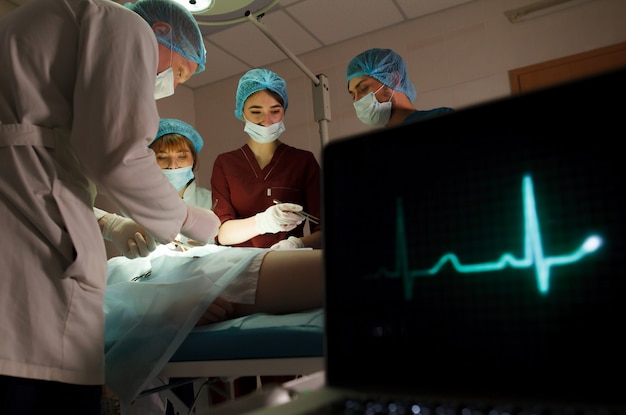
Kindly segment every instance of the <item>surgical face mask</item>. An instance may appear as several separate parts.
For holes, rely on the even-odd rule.
[[[253,123],[245,119],[245,124],[244,131],[255,141],[262,144],[265,143],[270,143],[276,140],[285,130],[284,124],[282,120],[267,127]]]
[[[168,97],[174,94],[174,72],[171,66],[161,73],[157,74],[156,79],[154,95],[155,100],[163,98]]]
[[[379,89],[366,95],[359,100],[353,103],[356,113],[356,114],[360,121],[367,125],[374,126],[382,126],[386,125],[390,118],[392,106],[391,99],[395,90],[393,91],[389,101],[382,103],[378,102],[375,95],[385,86],[383,84]]]
[[[194,177],[194,174],[192,170],[193,166],[189,166],[176,169],[162,169],[163,172],[168,179],[176,189],[178,191],[182,190]]]
[[[157,74],[156,78],[154,96],[155,100],[158,100],[162,98],[168,97],[174,94],[175,88],[175,84],[174,73],[172,65],[173,50],[170,45],[170,64],[168,69],[158,74]],[[173,36],[172,31],[170,31],[170,44],[172,44]]]

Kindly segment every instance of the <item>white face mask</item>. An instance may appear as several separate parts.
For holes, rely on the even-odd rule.
[[[394,89],[388,102],[379,103],[375,96],[384,86],[383,84],[379,89],[366,95],[357,101],[353,103],[356,113],[356,114],[360,121],[367,125],[374,126],[382,126],[386,125],[390,118],[392,106],[391,99],[395,91]]]
[[[255,141],[262,144],[265,143],[270,143],[276,140],[285,130],[284,124],[282,120],[267,127],[253,123],[245,119],[244,116],[245,124],[244,131]]]
[[[168,97],[174,94],[174,72],[171,66],[170,67],[156,76],[156,81],[155,85],[154,96],[155,100],[163,98]]]
[[[163,172],[168,179],[176,189],[178,191],[182,190],[194,177],[194,174],[192,170],[193,166],[184,167],[175,169],[162,169]]]
[[[172,66],[173,51],[170,47],[170,67],[161,73],[157,74],[156,78],[154,96],[155,100],[158,100],[162,98],[168,97],[174,94],[175,87],[174,80],[174,72]],[[170,31],[170,44],[172,43],[172,35]]]

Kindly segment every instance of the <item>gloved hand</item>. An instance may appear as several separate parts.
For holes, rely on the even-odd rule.
[[[217,235],[221,223],[219,218],[213,211],[195,206],[187,206],[187,217],[181,229],[181,234],[202,244],[206,244]]]
[[[155,239],[136,223],[132,219],[120,216],[114,213],[109,213],[102,218],[105,220],[103,228],[103,238],[113,243],[120,252],[129,259],[133,259],[139,257],[147,257],[157,246]]]
[[[304,244],[301,239],[294,236],[290,236],[290,237],[284,240],[278,242],[271,246],[270,249],[290,249],[305,248]]]
[[[279,203],[281,204],[272,205],[263,212],[258,213],[255,215],[256,223],[256,230],[259,234],[272,233],[276,233],[284,231],[290,231],[303,222],[303,217],[293,212],[298,212],[303,210],[303,207],[297,204],[289,203]]]

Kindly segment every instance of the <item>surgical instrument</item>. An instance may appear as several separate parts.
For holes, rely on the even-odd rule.
[[[292,212],[299,215],[305,219],[309,219],[312,223],[319,224],[320,219],[310,214],[303,211],[300,211],[296,212]],[[279,204],[284,203],[279,200],[275,199],[272,201],[276,204]]]

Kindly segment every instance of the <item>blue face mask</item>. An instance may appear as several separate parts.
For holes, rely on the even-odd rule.
[[[284,122],[282,120],[267,127],[253,123],[245,119],[244,116],[245,124],[244,131],[255,141],[259,143],[269,143],[275,141],[285,130]]]
[[[375,95],[385,86],[383,84],[379,89],[366,95],[359,100],[353,103],[356,113],[356,114],[360,121],[367,125],[374,126],[382,126],[386,125],[390,118],[392,106],[391,99],[395,90],[392,93],[391,97],[387,102],[381,103],[376,99]]]
[[[175,169],[162,169],[163,172],[168,179],[176,189],[178,191],[182,190],[195,176],[192,170],[193,166],[184,167]]]

